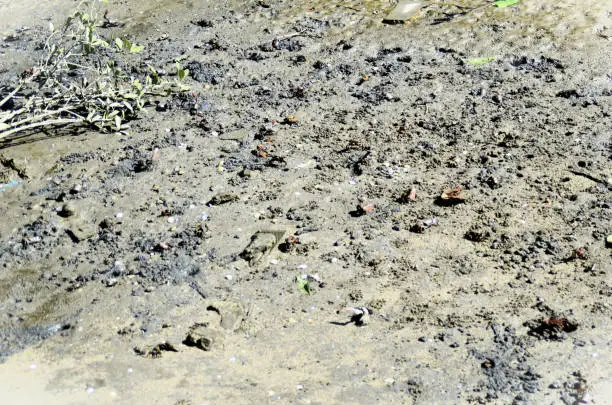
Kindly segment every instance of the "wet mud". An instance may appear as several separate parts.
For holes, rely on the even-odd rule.
[[[110,13],[123,24],[103,31],[109,39],[127,34],[146,49],[126,62],[132,75],[146,75],[152,65],[159,74],[172,77],[177,61],[189,70],[189,91],[174,99],[156,98],[126,134],[43,134],[5,140],[0,149],[0,269],[0,386],[8,403],[158,403],[162,404],[263,403],[526,403],[605,404],[612,395],[610,320],[611,226],[610,13],[604,2],[523,2],[503,9],[474,1],[432,2],[403,24],[383,22],[393,3],[382,1],[271,1],[109,3]],[[22,70],[34,62],[37,48],[44,39],[44,21],[31,20],[27,30],[2,20],[0,95],[5,94]]]

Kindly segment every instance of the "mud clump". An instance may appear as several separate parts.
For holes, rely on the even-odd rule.
[[[528,349],[529,344],[526,339],[517,337],[516,332],[512,327],[497,324],[492,326],[493,338],[493,348],[487,352],[479,352],[473,351],[472,355],[481,360],[481,370],[488,378],[487,383],[488,391],[486,395],[487,400],[500,399],[499,395],[510,395],[515,400],[526,400],[531,395],[542,389],[538,380],[542,377],[535,372],[530,364]]]

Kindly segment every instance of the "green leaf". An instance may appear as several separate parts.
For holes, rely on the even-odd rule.
[[[493,3],[493,5],[496,7],[500,8],[504,8],[512,6],[519,3],[521,1],[519,0],[498,0]]]
[[[108,43],[100,38],[101,37],[94,37],[92,41],[92,45],[95,46],[99,46],[108,47]]]
[[[132,44],[132,45],[129,49],[130,52],[133,53],[137,53],[143,50],[144,48],[144,46]]]
[[[116,46],[120,49],[123,49],[123,40],[122,40],[119,38],[115,38],[115,42]]]
[[[496,56],[492,56],[490,57],[484,57],[467,59],[463,59],[464,62],[475,66],[483,65],[489,63],[493,61],[497,58]]]
[[[124,100],[123,102],[123,106],[124,105],[126,109],[130,111],[130,113],[133,113],[134,112],[132,106],[128,102]]]
[[[296,281],[298,285],[298,290],[299,290],[308,295],[312,295],[312,289],[310,284],[307,279],[304,279],[300,276],[298,276],[296,280]]]

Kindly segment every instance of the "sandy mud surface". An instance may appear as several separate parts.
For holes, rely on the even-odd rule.
[[[83,133],[56,137],[52,132],[2,141],[0,153],[0,402],[6,404],[467,404],[612,404],[612,267],[610,249],[612,189],[611,106],[612,9],[608,1],[523,1],[512,7],[498,9],[485,1],[435,1],[404,24],[382,23],[392,1],[144,1],[124,0],[103,5],[124,26],[102,29],[107,39],[127,35],[146,49],[131,61],[131,75],[145,75],[150,64],[162,75],[172,73],[177,60],[189,70],[190,91],[174,99],[156,98],[126,134]],[[1,1],[0,95],[7,94],[21,72],[36,61],[49,21],[61,21],[74,2]]]

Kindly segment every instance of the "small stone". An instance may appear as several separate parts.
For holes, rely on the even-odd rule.
[[[195,347],[205,351],[209,351],[216,346],[222,344],[223,337],[223,333],[217,330],[210,328],[206,325],[195,324],[192,328],[183,342],[185,345]]]
[[[126,266],[120,261],[118,260],[114,262],[111,272],[112,271],[112,276],[118,276],[126,272]]]
[[[253,170],[245,169],[239,173],[240,176],[246,178],[252,178],[260,174],[260,171],[256,170]]]
[[[239,196],[235,194],[231,193],[220,193],[213,196],[213,197],[208,203],[208,204],[213,205],[220,205],[232,202],[239,200]]]
[[[612,235],[608,235],[606,239],[606,243],[605,244],[607,248],[612,248]]]

